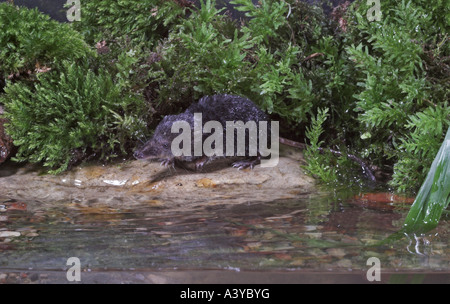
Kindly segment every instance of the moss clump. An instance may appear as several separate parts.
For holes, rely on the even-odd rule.
[[[0,102],[4,103],[6,110],[5,115],[10,121],[7,131],[11,135],[19,149],[14,159],[18,161],[41,162],[51,169],[50,173],[58,173],[64,171],[72,164],[82,159],[93,158],[107,160],[119,155],[126,155],[132,148],[130,144],[144,127],[144,122],[141,118],[144,103],[141,97],[123,93],[121,86],[117,85],[109,74],[100,71],[96,73],[90,70],[88,66],[74,63],[64,62],[60,68],[56,71],[40,74],[37,81],[33,87],[20,83],[10,85],[5,88],[6,93],[1,97]]]
[[[349,12],[348,17],[349,24],[348,41],[344,49],[355,66],[355,77],[358,87],[354,94],[356,101],[353,111],[357,114],[356,118],[359,123],[360,137],[358,145],[366,148],[364,155],[379,165],[392,165],[393,171],[392,186],[402,191],[418,189],[424,178],[444,138],[445,132],[450,124],[450,111],[448,107],[449,93],[448,86],[450,78],[448,63],[450,48],[448,42],[448,35],[445,31],[449,24],[448,7],[441,0],[425,1],[404,1],[386,1],[382,3],[382,20],[375,22],[369,22],[364,14],[370,9],[365,3],[355,4]]]
[[[67,24],[61,24],[47,16],[41,13],[36,9],[19,8],[7,3],[0,3],[0,77],[6,77],[11,74],[25,72],[28,70],[34,71],[36,67],[43,66],[51,67],[55,63],[64,60],[74,60],[94,54],[84,41],[82,35],[75,31]]]
[[[146,43],[147,46],[153,46],[157,44],[159,40],[167,37],[169,30],[176,24],[181,21],[185,13],[186,9],[176,1],[172,0],[143,0],[139,1],[131,0],[91,0],[82,4],[82,19],[74,24],[75,28],[84,35],[86,39],[89,43],[94,43],[103,40],[113,40],[119,37],[127,36],[129,39]]]

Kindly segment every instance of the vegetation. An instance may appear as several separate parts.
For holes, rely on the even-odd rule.
[[[128,36],[128,39],[145,42],[149,46],[155,46],[159,40],[166,37],[170,28],[182,20],[181,17],[185,15],[186,8],[179,5],[176,1],[156,0],[144,0],[138,1],[132,0],[110,1],[95,0],[83,2],[82,7],[83,16],[80,21],[74,24],[75,28],[84,35],[87,41],[92,44],[102,40],[108,40],[112,42],[119,37]]]
[[[338,179],[334,170],[330,170],[329,168],[324,166],[323,161],[323,157],[321,156],[320,149],[324,141],[318,141],[323,132],[323,125],[327,117],[328,108],[323,110],[319,109],[318,112],[317,117],[311,117],[311,127],[307,129],[306,136],[309,140],[310,144],[307,148],[305,152],[305,156],[308,160],[308,163],[305,169],[312,174],[320,177],[324,182],[328,183],[332,183]]]
[[[127,49],[120,51],[113,62],[97,58],[96,54],[84,41],[82,36],[67,25],[55,22],[36,10],[20,9],[3,2],[0,6],[0,19],[1,27],[7,29],[0,34],[0,45],[5,46],[0,53],[0,70],[8,83],[0,97],[0,104],[5,105],[5,115],[9,120],[7,131],[13,139],[18,151],[14,159],[18,161],[40,162],[49,167],[49,172],[58,173],[65,170],[71,165],[80,161],[93,158],[107,160],[120,155],[128,155],[134,147],[138,136],[142,136],[146,126],[146,111],[143,97],[135,87],[135,81],[139,78],[134,71],[139,65],[135,50]]]
[[[426,178],[420,189],[415,201],[405,220],[405,232],[424,233],[436,227],[443,211],[446,209],[450,202],[450,129],[449,127],[446,137],[437,154],[434,160]]]
[[[448,93],[449,73],[448,60],[449,52],[448,35],[445,31],[449,26],[448,7],[441,1],[383,1],[383,16],[380,22],[368,22],[363,13],[369,9],[363,4],[356,6],[349,18],[350,24],[354,24],[351,35],[354,41],[345,48],[350,60],[355,61],[358,90],[354,94],[356,100],[355,109],[360,126],[362,141],[368,148],[365,156],[380,164],[389,162],[393,164],[394,174],[390,184],[403,191],[419,188],[444,138],[444,133],[450,124],[450,111],[448,107]]]
[[[0,100],[5,104],[7,111],[6,116],[10,121],[8,132],[14,139],[14,144],[20,147],[15,158],[18,161],[43,162],[44,166],[50,167],[50,173],[58,173],[67,169],[70,164],[81,159],[86,159],[94,157],[106,160],[118,155],[116,153],[126,154],[132,147],[128,146],[131,140],[135,139],[135,135],[144,128],[145,124],[136,113],[143,110],[143,99],[129,94],[124,94],[122,86],[113,80],[111,76],[104,72],[94,73],[85,65],[79,66],[73,63],[63,62],[60,73],[54,72],[45,73],[38,76],[39,81],[32,87],[17,83],[6,87],[6,96]],[[13,100],[7,96],[14,96]]]
[[[11,123],[8,131],[20,149],[16,159],[22,161],[43,162],[55,172],[60,172],[75,162],[94,157],[102,159],[129,155],[139,138],[146,136],[164,115],[180,112],[204,94],[231,93],[246,96],[254,101],[280,123],[282,134],[317,148],[329,147],[336,151],[358,155],[375,169],[390,176],[390,185],[399,191],[416,191],[423,182],[450,125],[449,92],[449,21],[448,5],[442,0],[382,1],[380,21],[368,21],[367,12],[372,8],[364,1],[342,4],[328,16],[320,7],[293,0],[278,1],[261,0],[256,7],[250,0],[233,0],[232,4],[248,18],[242,21],[234,20],[212,0],[201,0],[198,8],[180,0],[159,0],[131,1],[96,0],[83,3],[82,20],[71,25],[58,24],[36,11],[0,3],[0,47],[0,80],[7,83],[4,94],[0,95]],[[353,162],[311,149],[306,152],[310,160],[307,171],[325,182],[331,183],[345,176]]]
[[[12,5],[4,3],[0,3],[0,50],[0,79],[16,74],[18,75],[35,73],[35,70],[44,67],[50,68],[64,60],[68,60],[72,61],[92,55],[93,53],[84,41],[82,35],[72,29],[66,24],[61,24],[47,16],[41,13],[36,9],[20,9]]]

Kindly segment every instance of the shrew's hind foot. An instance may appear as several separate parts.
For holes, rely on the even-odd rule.
[[[260,157],[254,157],[256,158],[247,159],[239,161],[234,162],[232,165],[233,167],[238,168],[238,170],[249,168],[252,169],[257,165],[260,164]]]

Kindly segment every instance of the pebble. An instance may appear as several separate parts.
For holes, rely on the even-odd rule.
[[[312,239],[320,239],[322,237],[322,233],[320,232],[308,232],[304,234],[306,235],[304,236],[307,236]]]
[[[0,237],[17,237],[21,235],[21,233],[20,232],[12,231],[0,231]]]
[[[318,230],[318,226],[316,225],[306,225],[304,226],[306,231],[314,231]]]
[[[305,259],[300,257],[298,258],[294,258],[292,262],[291,261],[290,265],[295,266],[303,266],[305,263]]]
[[[251,243],[247,243],[247,247],[250,249],[255,249],[259,248],[262,244],[261,242],[249,242]]]
[[[315,257],[321,257],[326,255],[326,253],[324,253],[321,249],[317,248],[310,248],[307,252],[307,254]]]
[[[39,275],[37,273],[33,273],[30,277],[30,280],[33,281],[33,282],[38,280],[39,279]]]
[[[216,185],[211,179],[205,178],[203,178],[195,182],[195,185],[198,187],[211,188],[216,186]]]
[[[352,264],[352,261],[348,259],[342,259],[338,261],[337,264],[338,267],[349,268],[351,268]]]
[[[338,257],[342,257],[346,255],[346,253],[344,249],[340,248],[330,248],[326,250],[328,254],[330,254],[332,256]]]

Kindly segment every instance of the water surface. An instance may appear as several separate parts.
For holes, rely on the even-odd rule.
[[[66,282],[65,272],[68,268],[66,262],[69,257],[79,257],[84,275],[102,274],[100,281],[109,282],[154,282],[158,273],[166,274],[163,282],[177,282],[177,273],[188,275],[189,281],[196,277],[192,273],[214,271],[214,277],[217,282],[232,280],[230,276],[247,273],[257,282],[283,282],[290,276],[296,275],[297,280],[314,274],[326,281],[337,275],[352,275],[362,282],[368,269],[367,261],[371,256],[380,259],[382,274],[422,274],[448,283],[450,267],[448,215],[444,215],[437,229],[425,235],[405,237],[393,243],[382,245],[374,245],[400,229],[410,205],[399,202],[374,204],[368,205],[343,194],[299,194],[296,199],[230,205],[226,202],[180,210],[149,204],[135,205],[131,207],[115,208],[97,202],[92,207],[71,202],[16,201],[12,199],[4,199],[0,204],[0,279],[4,282]],[[119,276],[127,273],[126,279]]]

